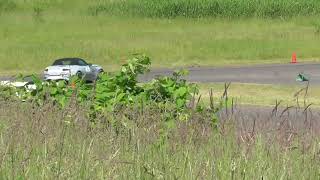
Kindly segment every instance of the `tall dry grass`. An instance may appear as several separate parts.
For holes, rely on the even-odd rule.
[[[310,106],[306,103],[295,107],[282,107],[278,101],[273,108],[241,106],[232,103],[217,113],[218,121],[214,124],[210,110],[205,110],[200,113],[192,112],[189,121],[173,120],[167,119],[176,112],[162,106],[124,107],[115,112],[98,116],[95,122],[89,121],[87,108],[79,105],[74,100],[64,109],[60,109],[49,102],[40,107],[30,103],[24,103],[1,98],[0,103],[0,179],[115,179],[145,179],[156,178],[173,179],[177,178],[186,179],[282,179],[319,179],[318,171],[320,167],[319,144],[320,116],[317,110],[312,111]],[[211,97],[210,109],[218,105]],[[228,95],[226,90],[224,97]],[[194,103],[199,101],[195,98]]]

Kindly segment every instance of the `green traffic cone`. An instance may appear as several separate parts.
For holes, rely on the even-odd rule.
[[[309,78],[303,74],[301,73],[299,73],[296,79],[296,81],[302,82],[305,81],[309,81]]]

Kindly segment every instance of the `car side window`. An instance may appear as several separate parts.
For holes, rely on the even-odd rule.
[[[87,63],[82,60],[78,60],[78,64],[81,66],[87,66]]]

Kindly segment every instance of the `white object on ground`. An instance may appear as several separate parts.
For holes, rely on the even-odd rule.
[[[21,82],[17,81],[13,82],[9,81],[0,81],[0,85],[3,86],[8,86],[18,88],[23,88],[23,87],[27,89],[25,90],[34,90],[36,89],[36,85],[34,84],[30,84],[27,82]]]

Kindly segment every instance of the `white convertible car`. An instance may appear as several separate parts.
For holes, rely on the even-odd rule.
[[[66,80],[68,81],[70,77],[76,75],[82,78],[86,81],[95,81],[100,73],[104,71],[103,70],[101,66],[92,64],[89,64],[84,60],[80,58],[65,58],[61,59],[55,60],[55,62],[44,70],[44,80]]]

